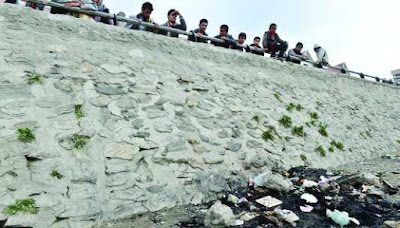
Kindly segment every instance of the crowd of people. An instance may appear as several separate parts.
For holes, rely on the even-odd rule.
[[[274,23],[269,26],[269,30],[265,32],[262,38],[256,36],[251,45],[244,45],[247,38],[246,33],[241,32],[236,40],[229,32],[229,26],[225,24],[220,26],[219,35],[214,37],[224,42],[218,42],[214,40],[210,42],[213,45],[236,50],[244,51],[263,56],[267,52],[272,58],[283,59],[299,64],[303,61],[312,60],[311,56],[307,51],[303,51],[303,45],[300,41],[295,47],[286,53],[289,45],[287,41],[283,40],[277,33],[278,25]],[[181,12],[175,9],[169,10],[167,14],[167,22],[161,25],[155,22],[151,17],[154,8],[150,2],[145,2],[142,6],[140,13],[135,16],[128,17],[134,20],[154,24],[151,27],[133,23],[125,23],[107,18],[97,17],[92,17],[82,14],[72,13],[66,10],[54,7],[49,10],[52,14],[70,14],[77,17],[91,19],[97,22],[124,27],[129,29],[152,32],[171,37],[179,37],[179,34],[175,32],[170,32],[160,27],[167,27],[185,31],[187,30],[186,22]],[[82,9],[107,13],[111,11],[103,4],[103,0],[52,0],[50,1],[70,7],[78,7]],[[208,19],[201,19],[198,28],[190,31],[193,35],[189,36],[188,40],[201,43],[209,43],[209,39],[206,40],[208,23]],[[314,48],[317,58],[315,65],[318,67],[329,66],[329,62],[327,52],[320,45],[315,44]],[[0,0],[6,3],[21,4],[37,9],[43,10],[45,6],[24,0]],[[116,16],[126,17],[125,12],[119,12]]]

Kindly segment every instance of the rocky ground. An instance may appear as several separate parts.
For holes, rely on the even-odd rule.
[[[214,205],[211,203],[198,206],[172,208],[158,212],[146,214],[122,221],[114,222],[95,227],[101,228],[118,227],[207,227],[236,227],[240,228],[267,227],[341,227],[335,221],[326,214],[327,209],[334,211],[348,212],[350,218],[355,218],[351,221],[345,217],[343,227],[371,227],[398,228],[400,224],[400,155],[389,158],[388,156],[381,158],[362,162],[354,163],[329,171],[322,169],[312,169],[301,167],[291,169],[286,174],[293,184],[293,189],[285,193],[283,186],[272,183],[258,187],[251,186],[231,193],[227,192],[221,198],[222,206],[219,201]],[[291,210],[298,216],[292,224],[280,217],[273,210],[277,208]],[[261,199],[267,195],[272,196],[282,201],[282,204],[268,208],[256,202],[257,199]],[[298,182],[304,180],[319,182],[321,176],[331,177],[333,181],[325,185],[320,183],[318,187],[304,187],[308,184]],[[309,193],[317,197],[318,203],[308,203],[300,198],[305,193]],[[310,213],[301,211],[300,207],[308,204],[314,208]]]

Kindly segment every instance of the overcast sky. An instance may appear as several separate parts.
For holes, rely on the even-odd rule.
[[[283,39],[288,41],[291,48],[299,41],[303,42],[306,49],[312,52],[315,43],[322,45],[328,52],[331,64],[338,64],[345,61],[350,69],[381,77],[391,78],[391,71],[400,68],[400,0],[300,0],[219,0],[152,0],[155,9],[152,16],[157,23],[165,23],[167,19],[167,13],[170,8],[178,9],[186,19],[189,29],[196,28],[200,19],[207,18],[209,22],[208,33],[213,36],[217,35],[221,24],[227,24],[231,27],[229,33],[236,38],[240,32],[246,32],[248,36],[247,44],[250,44],[255,36],[262,36],[270,23],[278,23],[278,33]],[[129,15],[139,14],[143,1],[131,0],[103,0],[113,13],[122,11]]]

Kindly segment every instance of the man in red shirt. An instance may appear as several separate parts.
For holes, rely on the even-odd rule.
[[[276,33],[277,27],[278,26],[274,23],[270,25],[269,30],[270,31],[265,32],[264,36],[263,37],[263,47],[265,51],[266,52],[271,54],[271,57],[276,57],[276,52],[280,51],[279,52],[278,57],[281,58],[283,57],[285,53],[288,48],[288,43],[280,38],[278,34]]]

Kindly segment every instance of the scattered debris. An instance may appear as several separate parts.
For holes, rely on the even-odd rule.
[[[279,200],[275,198],[270,196],[265,196],[267,197],[264,197],[260,199],[256,200],[256,202],[260,204],[266,206],[264,207],[270,208],[275,207],[282,204],[282,201]]]
[[[312,194],[304,193],[300,198],[304,200],[308,203],[317,203],[318,201],[318,199],[313,195]]]
[[[231,209],[227,206],[222,204],[221,201],[217,201],[214,205],[210,207],[210,208],[207,212],[205,220],[205,226],[208,227],[227,227],[232,226],[236,224],[235,217]]]
[[[304,205],[306,206],[300,206],[300,209],[302,212],[309,213],[315,208],[309,205]]]

